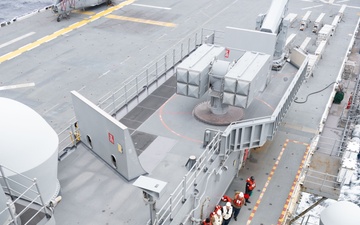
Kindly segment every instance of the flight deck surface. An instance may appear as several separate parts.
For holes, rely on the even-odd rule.
[[[35,82],[33,87],[0,91],[0,96],[14,99],[26,104],[42,115],[57,132],[63,131],[74,118],[70,97],[70,90],[76,90],[95,103],[104,95],[119,88],[125,79],[138,73],[155,59],[178,43],[180,39],[203,28],[221,30],[226,26],[254,29],[257,14],[267,12],[270,2],[265,0],[254,1],[177,1],[173,2],[158,0],[150,3],[158,8],[140,6],[149,1],[124,1],[130,4],[112,12],[113,18],[104,16],[92,22],[87,22],[95,13],[111,8],[107,6],[99,6],[80,13],[73,13],[70,18],[57,23],[56,18],[51,12],[44,12],[0,29],[0,43],[6,43],[21,36],[21,39],[0,49],[1,86]],[[315,135],[331,91],[327,89],[302,104],[292,104],[273,140],[268,142],[263,147],[253,150],[251,156],[226,192],[232,198],[235,190],[244,191],[246,177],[252,175],[256,177],[257,187],[248,205],[242,209],[237,221],[231,221],[231,224],[277,224],[282,213],[305,153],[311,140]],[[130,128],[140,160],[150,176],[168,182],[166,195],[170,194],[188,170],[185,165],[190,155],[199,155],[203,150],[202,141],[205,128],[226,129],[201,123],[192,116],[192,109],[199,103],[209,99],[192,99],[174,94],[175,81],[173,77],[120,121]],[[149,218],[148,206],[143,202],[141,191],[126,181],[84,146],[81,144],[59,163],[58,176],[61,186],[62,201],[55,210],[55,217],[58,224],[146,224]],[[339,25],[314,73],[301,87],[297,95],[298,101],[304,101],[308,94],[320,90],[335,81],[357,20],[360,7],[360,1],[350,0],[343,20]],[[245,113],[245,120],[271,114],[282,92],[296,71],[288,63],[282,71],[272,73],[272,81],[266,90],[266,94],[259,96]],[[299,46],[307,34],[312,37],[312,43],[309,47],[309,52],[315,52],[315,36],[308,27],[306,32],[298,32],[300,18],[310,9],[316,15],[326,11],[325,22],[331,24],[332,17],[344,3],[333,1],[301,1],[290,0],[288,13],[298,13],[298,18],[287,33],[298,33],[295,43]],[[114,18],[120,16],[170,22],[166,26],[153,25]],[[10,59],[9,52],[15,52],[20,54]],[[43,37],[54,35],[54,39],[46,41]],[[20,48],[29,44],[27,51]],[[160,207],[164,199],[157,203]],[[86,23],[80,26],[78,22]]]
[[[194,2],[188,1],[169,2],[165,1],[152,1],[151,5],[156,7],[143,7],[149,2],[128,0],[122,2],[130,5],[124,5],[116,10],[104,5],[92,8],[83,12],[72,13],[69,19],[65,19],[58,23],[54,14],[49,10],[29,18],[1,28],[1,33],[5,33],[0,38],[0,43],[11,43],[0,49],[2,74],[2,85],[10,85],[35,83],[35,87],[29,87],[25,89],[7,90],[1,92],[1,96],[14,98],[30,106],[42,115],[57,132],[64,130],[75,116],[71,109],[70,91],[75,90],[93,102],[97,102],[104,96],[121,88],[125,80],[132,76],[136,76],[163,55],[166,51],[171,50],[183,40],[198,33],[200,38],[202,28],[220,30],[224,28],[224,24],[231,26],[239,26],[241,20],[244,25],[248,21],[255,21],[256,16],[261,10],[266,11],[266,6],[247,11],[241,7],[235,7],[239,2],[230,0],[209,2],[204,0]],[[127,17],[125,18],[109,18],[104,14],[96,14],[107,10],[110,15]],[[231,19],[237,14],[240,9],[243,16],[235,21]],[[252,30],[254,22],[246,27]],[[150,20],[158,23],[149,25]],[[52,92],[47,91],[51,88]]]

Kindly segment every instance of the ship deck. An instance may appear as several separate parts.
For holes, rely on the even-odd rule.
[[[177,27],[159,26],[111,18],[105,16],[81,26],[76,26],[68,32],[63,31],[55,38],[47,42],[41,38],[81,21],[87,21],[90,14],[107,10],[107,6],[96,7],[81,13],[73,13],[70,19],[56,23],[56,17],[49,12],[44,12],[0,29],[0,43],[10,43],[0,49],[1,86],[34,82],[36,86],[25,88],[0,91],[0,96],[12,98],[28,105],[41,114],[57,132],[63,131],[74,118],[69,94],[71,90],[76,90],[95,103],[110,90],[116,90],[127,77],[149,64],[163,52],[171,48],[185,35],[196,31],[202,27],[221,30],[226,26],[253,29],[257,14],[266,12],[271,2],[263,0],[254,7],[252,2],[227,0],[223,1],[181,1],[171,2],[160,0],[150,2],[158,8],[144,7],[140,4],[150,4],[144,0],[111,12],[114,15],[173,22]],[[267,142],[265,146],[252,150],[251,156],[226,192],[231,198],[236,190],[244,191],[246,177],[254,175],[258,185],[251,198],[252,203],[241,210],[238,221],[230,224],[278,224],[285,207],[309,144],[316,133],[331,92],[330,88],[307,99],[307,94],[320,90],[335,81],[357,20],[360,3],[354,0],[345,3],[354,7],[346,9],[344,19],[339,25],[314,73],[301,87],[297,95],[299,101],[308,100],[302,104],[292,104],[273,140]],[[192,114],[194,106],[208,99],[192,99],[175,94],[175,80],[174,76],[119,121],[130,128],[141,163],[150,176],[168,182],[166,195],[170,194],[187,171],[185,165],[190,155],[199,155],[203,151],[202,140],[205,128],[222,129],[226,127],[214,127],[197,121]],[[83,145],[81,144],[59,162],[58,175],[61,186],[62,201],[55,210],[55,217],[58,224],[145,224],[149,218],[149,209],[142,200],[142,192],[125,180]],[[290,64],[282,70],[272,74],[272,81],[264,94],[258,97],[245,113],[245,120],[270,115],[295,71]],[[309,9],[318,14],[323,11],[329,14],[325,22],[331,24],[333,14],[339,10],[342,3],[334,4],[290,0],[289,13],[298,13],[298,18],[287,33],[298,33],[295,44],[299,46],[306,36],[311,36],[314,44],[316,39],[308,27],[306,32],[298,32],[299,20]],[[309,52],[314,52],[317,47],[313,44],[309,46]],[[334,106],[333,110],[341,111],[343,105]],[[18,42],[8,42],[22,36]],[[29,44],[29,50],[20,48]],[[329,121],[339,119],[329,117]]]

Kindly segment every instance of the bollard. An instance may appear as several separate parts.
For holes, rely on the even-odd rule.
[[[196,156],[192,155],[191,155],[185,165],[186,168],[187,166],[188,170],[192,170],[191,169],[194,165],[196,162]]]

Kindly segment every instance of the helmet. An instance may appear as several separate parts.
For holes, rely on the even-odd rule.
[[[232,203],[228,202],[227,201],[226,206],[230,207],[232,205],[230,204]]]
[[[239,195],[242,199],[244,196],[243,191],[242,193],[241,191]]]
[[[254,176],[251,176],[250,179],[253,180],[255,179]]]
[[[215,207],[215,211],[214,209],[215,213],[217,210],[221,210],[222,208],[222,206],[220,205],[216,205]]]

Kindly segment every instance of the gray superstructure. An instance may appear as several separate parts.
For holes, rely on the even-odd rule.
[[[256,19],[270,7],[269,1],[180,1],[140,1],[126,0],[112,6],[101,6],[71,13],[70,18],[58,22],[50,10],[0,28],[0,52],[1,83],[0,96],[13,99],[32,107],[56,130],[60,137],[58,175],[61,186],[62,200],[50,215],[59,224],[147,224],[150,219],[156,224],[197,224],[212,212],[224,194],[233,197],[235,190],[244,191],[245,179],[253,174],[258,184],[250,203],[241,210],[238,220],[230,224],[284,224],[293,217],[289,202],[295,195],[293,187],[298,185],[300,172],[305,165],[303,161],[313,147],[312,141],[321,133],[319,125],[324,124],[324,116],[330,107],[346,58],[358,20],[359,1],[349,0],[335,33],[318,53],[315,45],[316,35],[311,32],[310,26],[299,33],[300,19],[311,9],[313,18],[323,12],[330,15],[338,12],[341,6],[334,1],[307,1],[289,0],[288,13],[298,14],[297,19],[288,28],[288,34],[297,33],[289,54],[293,54],[279,71],[268,70],[276,43],[276,35],[255,31]],[[223,104],[242,108],[241,121],[231,121],[230,125],[211,125],[194,116],[195,110],[208,101],[214,96]],[[224,73],[224,83],[213,90],[205,73],[198,76],[189,60],[206,45],[212,45],[220,49],[214,62],[210,58],[200,69],[210,70],[222,59],[229,66]],[[292,48],[301,45],[307,36],[313,37],[307,51]],[[345,106],[352,86],[348,85],[344,100],[337,108],[340,112]],[[306,96],[327,86],[331,87],[312,98]],[[183,75],[175,77],[176,68],[184,69],[190,67]],[[80,99],[92,102],[86,106],[73,105]],[[161,185],[161,190],[149,187],[150,194],[140,189],[147,189],[146,185]],[[303,188],[318,193],[318,188],[310,185]],[[139,180],[132,184],[141,175],[155,180]],[[332,18],[324,16],[324,23],[331,24]],[[338,196],[338,191],[325,195],[329,197]],[[305,102],[301,104],[293,103],[294,99]],[[240,101],[239,97],[248,96],[247,100]],[[254,78],[262,81],[251,84]]]

